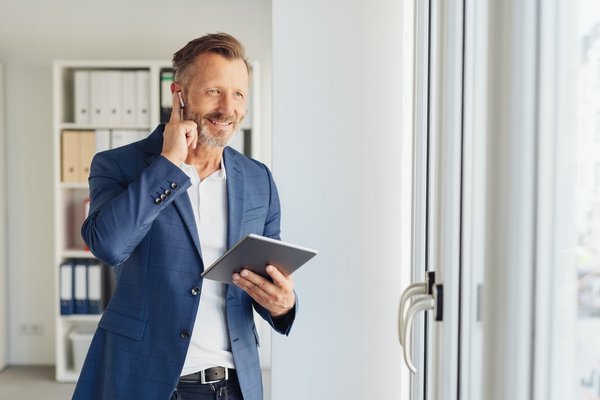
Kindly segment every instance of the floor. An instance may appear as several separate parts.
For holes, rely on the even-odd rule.
[[[75,385],[72,383],[57,383],[54,379],[54,366],[43,367],[35,366],[11,366],[0,372],[0,400],[7,400],[11,399],[28,400],[67,400],[71,398]],[[270,377],[269,371],[263,371],[263,380],[265,387],[269,387]],[[264,400],[270,400],[270,395],[269,390],[265,390]]]
[[[72,383],[57,383],[54,379],[54,366],[45,366],[41,367],[37,366],[11,366],[0,372],[0,399],[45,400],[66,400],[71,398],[75,385]]]

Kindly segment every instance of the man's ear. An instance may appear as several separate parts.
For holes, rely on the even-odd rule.
[[[180,84],[175,82],[173,82],[170,87],[171,91],[172,94],[178,92],[182,91],[182,88]]]

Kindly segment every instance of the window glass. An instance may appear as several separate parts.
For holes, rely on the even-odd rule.
[[[577,76],[577,122],[576,145],[577,171],[575,213],[575,232],[576,240],[575,261],[577,273],[577,298],[576,349],[575,359],[577,367],[579,399],[591,400],[600,399],[600,3],[596,0],[579,0],[579,9],[578,37],[579,57]]]

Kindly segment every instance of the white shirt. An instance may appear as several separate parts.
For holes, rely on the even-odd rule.
[[[231,348],[226,313],[226,284],[208,280],[203,280],[199,307],[183,369],[181,375],[193,373],[210,367],[219,366],[234,368],[234,363]],[[179,167],[190,177],[192,185],[188,190],[198,232],[204,266],[208,267],[226,251],[227,219],[227,202],[226,175],[223,160],[220,169],[201,181],[195,168],[184,163]]]

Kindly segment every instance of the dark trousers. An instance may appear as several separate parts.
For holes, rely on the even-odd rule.
[[[225,381],[221,381],[210,384],[203,384],[192,382],[179,382],[177,387],[170,400],[243,400],[238,380],[235,378]]]

